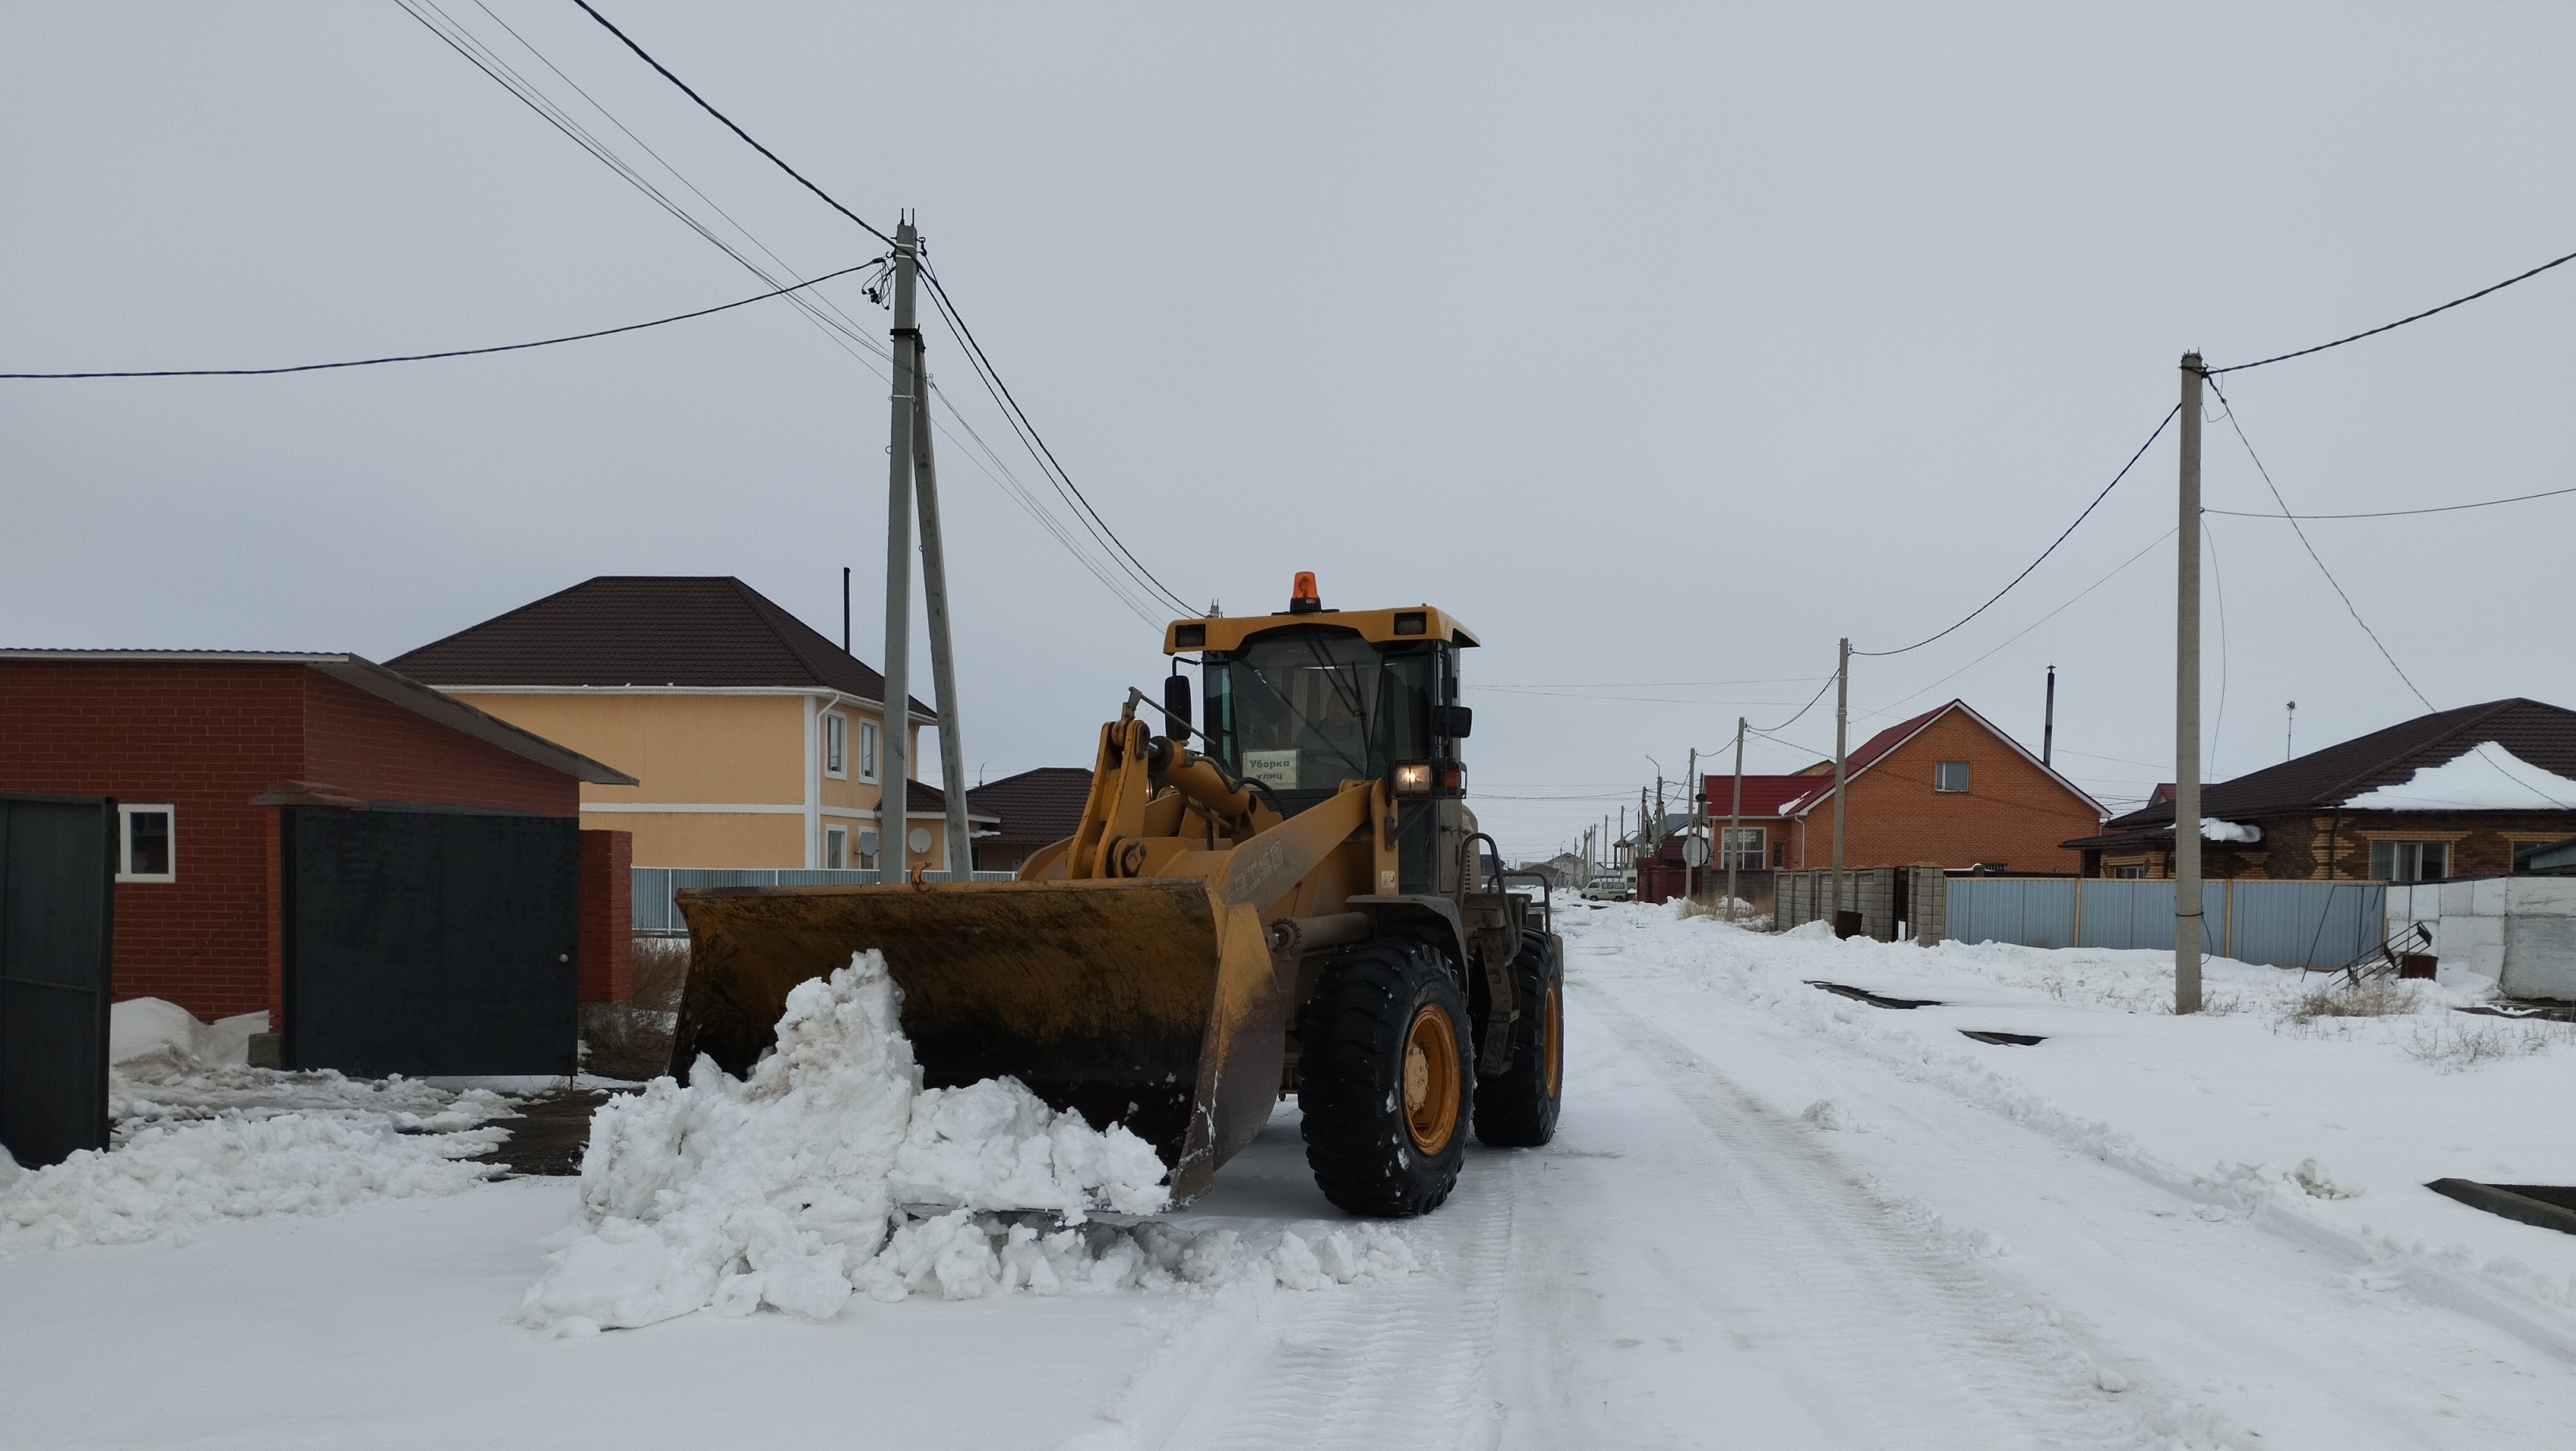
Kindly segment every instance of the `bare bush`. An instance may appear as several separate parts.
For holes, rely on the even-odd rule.
[[[685,986],[691,957],[691,946],[688,938],[638,935],[632,939],[632,1001],[640,1010],[677,1013]]]

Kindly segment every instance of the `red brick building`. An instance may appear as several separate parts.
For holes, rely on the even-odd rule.
[[[0,790],[116,797],[123,818],[115,906],[115,995],[165,997],[206,1020],[265,1009],[279,1022],[282,962],[279,820],[283,806],[425,807],[577,818],[581,782],[632,784],[629,777],[361,658],[342,654],[0,650]],[[583,996],[612,994],[626,935],[583,933]],[[622,876],[614,833],[583,835],[584,882]]]
[[[1878,732],[1846,756],[1844,866],[1851,868],[1936,864],[1956,870],[1982,865],[2019,874],[2074,873],[2083,857],[2063,845],[2070,836],[2098,832],[2104,814],[2099,803],[1958,699]],[[1783,870],[1823,869],[1833,865],[1833,765],[1828,760],[1787,776],[1746,776],[1742,837],[1726,844],[1747,867],[1758,861]],[[1730,774],[1703,777],[1710,820],[1723,833],[1735,780]]]

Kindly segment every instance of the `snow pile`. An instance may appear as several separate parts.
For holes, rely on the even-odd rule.
[[[414,1079],[352,1080],[334,1071],[288,1072],[246,1067],[246,1039],[266,1027],[265,1014],[247,1014],[205,1025],[175,1003],[141,997],[112,1005],[108,1097],[114,1148],[76,1153],[59,1165],[26,1173],[0,1153],[0,1240],[24,1240],[63,1249],[86,1243],[131,1243],[168,1235],[187,1240],[211,1223],[276,1214],[321,1214],[371,1199],[456,1192],[500,1170],[496,1165],[464,1163],[501,1140],[502,1131],[475,1127],[512,1111],[506,1099],[488,1092],[447,1093]]]
[[[233,1117],[143,1128],[119,1149],[75,1152],[63,1163],[26,1174],[0,1193],[0,1230],[61,1249],[85,1243],[134,1243],[170,1234],[185,1240],[212,1222],[277,1214],[325,1213],[367,1200],[459,1192],[500,1167],[459,1161],[490,1146],[490,1135],[405,1135],[383,1121],[370,1124],[341,1117],[291,1113],[261,1118]]]
[[[2257,825],[2227,821],[2218,818],[2204,817],[2201,821],[2201,834],[2204,840],[2220,842],[2259,843],[2262,839],[2262,829]]]
[[[1402,1244],[1383,1237],[1328,1236],[1321,1252],[1289,1235],[1264,1258],[1227,1233],[1193,1235],[1161,1225],[1129,1233],[1086,1222],[1094,1211],[1149,1215],[1168,1204],[1163,1167],[1151,1146],[1121,1125],[1093,1131],[1077,1112],[1052,1110],[1013,1079],[927,1091],[898,1024],[896,991],[879,954],[868,950],[828,978],[801,983],[789,996],[774,1052],[738,1081],[701,1058],[685,1088],[665,1078],[599,1112],[582,1168],[582,1215],[523,1299],[521,1321],[565,1333],[649,1324],[707,1307],[735,1315],[768,1306],[813,1320],[830,1318],[854,1292],[892,1301],[921,1290],[952,1299],[1006,1292],[1159,1287],[1231,1278],[1259,1259],[1281,1283],[1348,1281],[1411,1268]],[[901,1206],[925,1202],[957,1207],[929,1218],[906,1214]],[[1056,1229],[1043,1230],[1004,1211],[1034,1211]]]
[[[2576,781],[2528,764],[2491,740],[2450,762],[2417,770],[2409,780],[2358,794],[2344,801],[2346,808],[2399,811],[2520,810],[2576,808]]]
[[[235,1015],[207,1025],[178,1005],[159,998],[145,997],[115,1002],[110,1009],[110,1063],[121,1068],[130,1065],[187,1069],[212,1066],[247,1066],[248,1038],[269,1029],[266,1012]]]

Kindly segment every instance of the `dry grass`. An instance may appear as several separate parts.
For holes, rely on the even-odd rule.
[[[2461,1072],[2493,1061],[2535,1055],[2576,1040],[2576,1026],[2540,1020],[2518,1020],[2448,1016],[2417,1024],[2405,1050],[2409,1057],[2444,1072]]]
[[[2381,977],[2365,979],[2357,988],[2338,977],[2324,986],[2307,989],[2289,1002],[2284,1009],[2284,1017],[2291,1025],[2304,1028],[2326,1018],[2372,1018],[2409,1015],[2417,1011],[2422,1002],[2414,986],[2394,978]]]

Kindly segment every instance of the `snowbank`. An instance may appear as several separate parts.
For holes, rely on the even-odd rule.
[[[1126,1230],[1089,1221],[1092,1213],[1153,1214],[1168,1204],[1164,1167],[1150,1145],[1121,1125],[1095,1131],[1074,1111],[1054,1111],[1014,1079],[927,1091],[898,1023],[896,991],[879,954],[869,950],[829,977],[797,986],[778,1025],[778,1049],[737,1081],[701,1058],[685,1088],[666,1078],[599,1111],[582,1167],[582,1220],[560,1236],[547,1270],[524,1294],[520,1321],[561,1334],[646,1325],[706,1308],[742,1315],[766,1306],[815,1321],[831,1318],[857,1292],[890,1302],[920,1291],[955,1300],[1024,1290],[1044,1294],[1216,1283],[1256,1271],[1292,1288],[1369,1279],[1411,1271],[1411,1253],[1385,1231],[1330,1232],[1314,1245],[1291,1233],[1259,1252],[1228,1231],[1196,1233],[1157,1223]],[[945,1213],[908,1213],[903,1205],[943,1205]]]
[[[2346,808],[2399,811],[2525,810],[2576,808],[2576,782],[2523,761],[2491,740],[2442,765],[2420,769],[2407,781],[2358,794],[2344,801]]]

